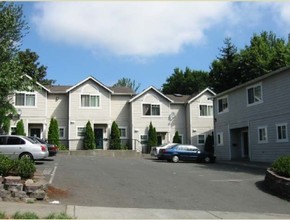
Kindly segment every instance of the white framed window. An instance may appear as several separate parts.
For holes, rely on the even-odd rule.
[[[198,136],[198,143],[197,141],[198,145],[204,145],[205,143],[205,135],[203,134],[199,135]]]
[[[262,127],[258,127],[258,143],[267,143],[268,141],[268,137],[267,126],[260,126]]]
[[[262,93],[262,84],[256,84],[256,85],[249,87],[247,87],[247,100],[248,106],[249,106],[261,103],[263,102]]]
[[[35,92],[20,92],[15,94],[15,106],[36,106],[36,96]]]
[[[218,146],[222,146],[224,144],[223,137],[223,132],[218,132],[217,135],[217,144]]]
[[[100,107],[100,96],[98,95],[92,95],[86,94],[82,94],[81,97],[81,107],[91,107],[95,108]]]
[[[140,135],[140,140],[141,144],[147,144],[148,140],[148,135]]]
[[[143,104],[142,105],[142,110],[143,116],[160,116],[160,104],[149,104],[145,103]]]
[[[200,113],[199,115],[203,117],[213,116],[213,106],[211,105],[206,104],[202,104],[200,105],[199,106]]]
[[[123,139],[127,138],[127,128],[123,127],[119,127],[120,134],[120,138]]]
[[[77,127],[77,136],[80,137],[84,137],[86,129],[86,127]]]
[[[65,139],[65,134],[66,136],[65,131],[65,127],[59,127],[59,138],[61,139]]]
[[[224,96],[226,97],[222,97],[217,100],[217,105],[218,113],[222,113],[227,112],[229,111],[228,102],[228,96]]]
[[[16,135],[16,126],[11,126],[10,131],[11,136],[12,135]]]
[[[277,138],[277,142],[286,142],[290,141],[288,139],[288,132],[287,123],[283,123],[279,124],[276,124],[276,130]]]

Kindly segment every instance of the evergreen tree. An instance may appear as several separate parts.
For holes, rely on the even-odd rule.
[[[121,149],[121,142],[120,135],[120,131],[116,122],[114,121],[112,124],[110,138],[110,147],[111,149],[115,149],[117,150]]]
[[[91,149],[95,149],[96,147],[95,135],[94,134],[90,121],[88,121],[86,125],[86,128],[84,138],[84,146],[83,146],[85,150]]]
[[[16,133],[17,135],[21,135],[26,136],[26,133],[25,133],[23,120],[21,118],[21,120],[17,122],[16,129]]]
[[[181,145],[181,139],[179,135],[178,131],[176,131],[174,136],[173,139],[173,143],[180,143]]]
[[[53,144],[57,146],[59,146],[59,132],[58,123],[56,119],[52,118],[51,117],[50,124],[48,134],[48,143]]]
[[[214,153],[214,140],[213,135],[208,135],[205,142],[205,146],[204,151],[211,153]]]
[[[150,122],[148,132],[148,146],[147,144],[148,148],[147,151],[149,152],[151,151],[151,147],[156,146],[157,144],[157,136],[156,129],[153,127],[152,122]]]

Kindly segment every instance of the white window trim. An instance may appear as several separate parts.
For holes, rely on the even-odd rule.
[[[263,95],[262,91],[263,91],[262,87],[262,83],[258,83],[258,84],[253,85],[246,88],[246,93],[247,107],[253,106],[256,105],[263,103]],[[261,88],[261,100],[250,104],[249,102],[248,91],[249,89],[258,87],[259,85]]]
[[[202,134],[198,134],[200,135],[197,135],[197,145],[202,145],[200,146],[205,145],[206,139],[206,135]],[[199,140],[199,136],[203,136],[204,137],[203,141],[204,139],[204,143],[199,143],[200,139]]]
[[[161,105],[160,103],[154,103],[142,102],[141,105],[141,114],[142,116],[140,117],[161,117],[162,113],[161,115],[162,112]],[[150,105],[151,109],[151,115],[144,115],[143,112],[143,105],[146,104]],[[160,115],[152,115],[152,105],[157,105],[161,108],[159,108],[160,112]]]
[[[77,126],[76,129],[76,137],[80,138],[81,139],[85,137],[83,136],[79,136],[78,134],[78,130],[79,128],[83,128],[86,129],[86,126]]]
[[[276,136],[277,138],[276,139],[277,143],[289,142],[288,135],[288,128],[287,123],[278,123],[280,124],[276,124]],[[284,139],[278,139],[279,135],[278,134],[278,127],[282,127],[280,126],[285,126],[286,128],[286,138]]]
[[[80,100],[79,104],[79,108],[84,109],[101,109],[101,96],[102,95],[98,94],[93,93],[95,94],[85,93],[80,93],[79,96],[79,102]],[[81,99],[82,95],[87,95],[91,97],[91,96],[95,96],[99,97],[99,106],[93,107],[95,106],[82,106],[82,104]]]
[[[198,107],[199,113],[199,117],[204,118],[212,118],[213,116],[213,109],[212,110],[212,115],[204,116],[201,115],[200,106],[205,105],[207,106],[207,108],[210,106],[213,108],[213,105],[213,104],[206,103],[202,104],[204,103],[200,103]]]
[[[220,114],[226,113],[229,112],[229,100],[228,95],[221,97],[217,99],[217,104],[216,102],[217,106],[217,113]],[[227,99],[227,108],[222,111],[219,111],[219,100],[221,100],[222,99]]]
[[[261,144],[268,143],[268,127],[266,126],[259,126],[258,128],[258,143]],[[260,140],[260,132],[259,132],[261,129],[265,129],[265,132],[266,140]]]
[[[217,135],[217,146],[223,146],[224,144],[223,132],[218,132]],[[218,136],[220,136],[220,144],[218,141]]]
[[[14,105],[15,107],[28,108],[37,108],[37,95],[35,91],[31,92],[25,91],[17,91],[16,93],[15,91],[14,100]],[[27,96],[26,95],[31,94],[33,94],[35,98],[35,105],[33,106],[27,106],[26,103],[26,98],[25,99],[25,105],[16,105],[16,94],[25,94],[25,97]]]
[[[127,127],[119,127],[119,129],[125,129],[126,136],[120,136],[121,139],[127,139],[128,137],[128,131]]]
[[[62,140],[64,140],[66,137],[66,127],[59,127],[59,129],[63,129],[63,135],[64,133],[63,137],[58,137]]]

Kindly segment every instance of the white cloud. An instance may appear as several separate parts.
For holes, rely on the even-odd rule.
[[[115,55],[146,57],[162,54],[168,54],[177,53],[186,45],[198,45],[206,40],[205,31],[225,20],[231,12],[232,3],[228,2],[198,2],[180,1],[157,2],[151,1],[129,2],[125,1],[121,2],[100,2],[51,2],[37,3],[35,13],[33,20],[40,35],[47,39],[63,43],[82,46],[97,51],[108,52]]]

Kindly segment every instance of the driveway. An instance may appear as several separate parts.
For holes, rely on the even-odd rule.
[[[102,156],[72,156],[59,154],[52,160],[45,161],[44,163],[37,164],[37,169],[45,174],[51,183],[50,201],[57,200],[62,204],[73,205],[88,206],[134,208],[176,209],[185,210],[203,210],[237,212],[275,213],[286,214],[290,214],[289,202],[272,195],[263,190],[263,182],[265,174],[264,170],[252,168],[246,168],[236,165],[222,164],[218,163],[212,164],[186,163],[169,163],[148,158],[136,157],[127,158]]]

